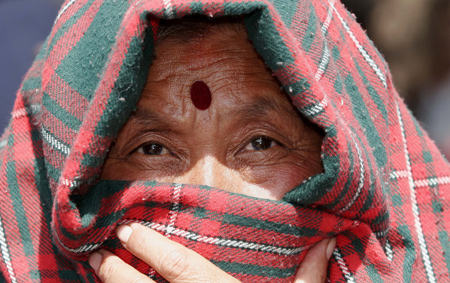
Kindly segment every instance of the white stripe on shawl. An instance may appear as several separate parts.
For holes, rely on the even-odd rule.
[[[335,6],[334,9],[335,11],[344,28],[347,32],[359,51],[364,58],[367,62],[372,68],[383,84],[384,88],[387,88],[387,84],[386,79],[384,75],[380,69],[369,55],[362,45],[359,42],[353,33],[348,25],[345,21],[341,16],[337,10]]]
[[[412,174],[411,163],[406,140],[405,130],[403,122],[402,117],[398,103],[396,101],[396,108],[400,126],[401,128],[402,139],[404,147],[404,151],[406,162],[407,171],[406,169],[410,189],[412,209],[416,231],[417,235],[418,235],[419,245],[424,263],[425,269],[430,283],[436,282],[435,276],[428,252],[419,215],[420,213],[417,201],[415,187],[415,183]]]
[[[2,219],[0,215],[0,244],[3,261],[5,262],[6,268],[8,272],[11,282],[16,283],[17,281],[13,267],[11,262],[11,258],[4,231]]]

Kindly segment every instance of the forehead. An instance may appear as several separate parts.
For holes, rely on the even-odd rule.
[[[244,28],[240,29],[223,24],[220,29],[211,29],[202,35],[187,41],[175,34],[167,37],[157,43],[155,49],[155,59],[149,71],[148,79],[138,106],[140,108],[148,108],[173,115],[181,114],[193,106],[190,91],[195,81],[204,81],[210,89],[212,96],[212,111],[216,111],[247,103],[252,103],[257,100],[273,100],[291,104],[282,92],[278,82],[272,75],[256,52],[248,39]]]

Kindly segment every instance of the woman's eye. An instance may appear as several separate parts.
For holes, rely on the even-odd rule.
[[[169,153],[167,149],[162,145],[157,143],[148,143],[141,146],[137,149],[137,152],[142,154],[155,156],[156,155],[161,155]]]
[[[245,148],[245,150],[264,150],[269,149],[276,145],[278,143],[272,139],[264,136],[260,136],[252,140]]]

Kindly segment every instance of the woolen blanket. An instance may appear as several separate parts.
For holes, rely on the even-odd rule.
[[[386,63],[351,15],[338,0],[200,0],[65,0],[51,32],[18,91],[10,124],[0,140],[0,279],[9,282],[99,282],[87,262],[89,253],[101,248],[107,249],[159,282],[165,281],[149,267],[122,248],[113,231],[122,223],[139,222],[196,251],[230,274],[245,282],[285,282],[293,279],[297,268],[311,245],[324,238],[337,236],[337,245],[329,264],[328,277],[331,282],[448,282],[450,266],[450,166],[396,94]],[[256,50],[279,81],[297,109],[325,132],[322,148],[323,173],[313,176],[291,191],[280,201],[256,199],[210,187],[137,181],[133,182],[100,180],[102,166],[112,142],[136,105],[147,76],[160,19],[180,18],[192,14],[200,14],[212,17],[242,15],[250,38]]]

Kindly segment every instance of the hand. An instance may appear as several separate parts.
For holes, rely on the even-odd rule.
[[[133,223],[129,225],[123,225],[117,229],[117,236],[127,250],[154,268],[160,275],[170,282],[177,283],[200,282],[240,282],[223,271],[195,252],[171,240],[151,229],[137,223]],[[139,272],[131,266],[122,261],[119,257],[105,250],[101,250],[92,254],[89,259],[90,264],[102,282],[108,283],[121,282],[155,282],[146,275]],[[295,283],[307,283],[324,282],[326,276],[328,261],[335,246],[335,239],[324,239],[312,248],[308,252],[298,271],[295,279]]]

